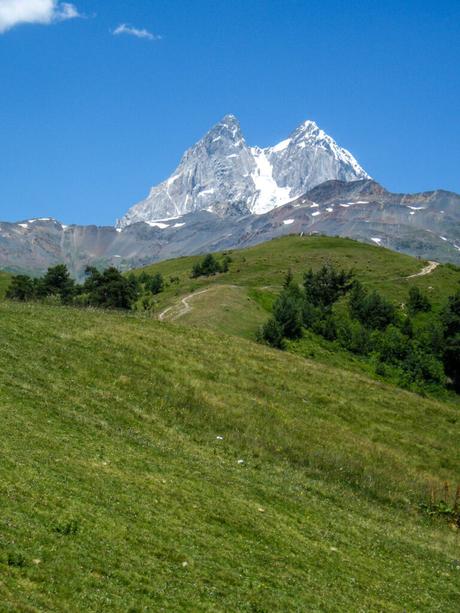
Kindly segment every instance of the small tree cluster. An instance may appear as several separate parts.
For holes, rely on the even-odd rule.
[[[379,292],[367,290],[353,275],[351,271],[339,270],[328,264],[315,273],[310,269],[304,276],[303,288],[295,283],[291,271],[287,272],[282,291],[273,305],[272,316],[258,332],[258,340],[283,350],[287,339],[298,340],[306,329],[351,352],[369,358],[375,365],[377,374],[393,377],[401,384],[419,389],[427,385],[444,385],[448,375],[455,389],[460,390],[460,292],[450,298],[448,303],[439,316],[429,315],[428,321],[424,315],[432,310],[430,300],[417,288],[411,288],[407,300],[407,314],[401,312]]]
[[[191,278],[197,278],[201,276],[212,276],[218,273],[223,273],[228,272],[231,259],[232,258],[226,254],[220,262],[213,254],[207,254],[202,260],[195,263],[192,269]]]
[[[100,272],[96,267],[87,267],[85,271],[85,279],[82,284],[78,284],[71,278],[67,268],[63,263],[49,268],[42,278],[32,278],[26,275],[19,275],[13,276],[7,294],[8,299],[21,301],[42,300],[55,302],[66,305],[90,306],[113,309],[132,309],[141,296],[142,301],[149,300],[149,296],[157,294],[164,289],[164,283],[162,275],[158,273],[151,275],[143,273],[138,277],[132,273],[126,276],[112,266]]]
[[[275,345],[272,341],[275,331],[281,333],[282,337],[288,339],[296,339],[302,337],[302,328],[317,328],[322,331],[323,335],[327,336],[331,310],[334,303],[350,290],[353,273],[342,270],[337,270],[330,264],[326,264],[315,274],[311,269],[304,275],[304,284],[302,289],[294,281],[292,273],[288,271],[283,284],[283,290],[273,305],[273,317],[259,332],[259,339],[273,346],[281,347],[283,343],[279,342]]]
[[[460,290],[457,293],[449,298],[448,304],[446,306],[441,315],[441,321],[445,342],[442,354],[443,362],[447,375],[451,378],[453,385],[457,392],[460,392]]]

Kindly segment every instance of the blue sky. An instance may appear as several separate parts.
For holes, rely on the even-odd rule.
[[[12,220],[51,215],[67,223],[111,224],[175,168],[183,152],[227,112],[238,116],[248,143],[266,146],[285,138],[302,120],[312,119],[352,153],[372,176],[392,191],[418,191],[441,188],[460,192],[460,1],[450,1],[250,0],[76,0],[68,4],[51,0],[0,0],[0,220]],[[11,27],[19,13],[2,14],[2,5],[13,3],[40,10],[39,23]]]

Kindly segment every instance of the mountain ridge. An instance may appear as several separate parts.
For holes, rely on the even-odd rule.
[[[170,219],[176,216],[205,209],[212,211],[224,203],[242,213],[262,214],[295,199],[313,187],[329,179],[353,180],[370,178],[349,151],[342,148],[313,121],[307,120],[301,124],[285,139],[273,146],[262,148],[247,145],[238,120],[234,115],[227,114],[217,123],[196,143],[185,152],[177,167],[168,179],[151,188],[147,198],[132,207],[121,220],[117,220],[117,227],[122,228],[139,221],[154,222]]]
[[[125,270],[176,257],[250,246],[287,234],[321,234],[348,237],[426,259],[460,265],[460,195],[443,190],[410,194],[393,194],[371,179],[352,182],[328,181],[289,203],[258,215],[240,211],[223,203],[212,212],[201,210],[159,222],[138,222],[124,228],[66,225],[49,217],[12,223],[0,222],[0,268],[12,272],[43,273],[49,265],[65,262],[75,277],[81,277],[87,265],[112,266]]]

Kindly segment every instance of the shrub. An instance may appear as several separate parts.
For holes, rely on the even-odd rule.
[[[460,291],[454,295],[449,297],[448,303],[441,314],[441,323],[444,331],[445,343],[443,354],[443,361],[446,373],[451,378],[454,387],[456,391],[460,391]]]
[[[60,264],[49,268],[43,278],[38,282],[37,287],[38,295],[41,297],[55,295],[59,296],[62,303],[65,304],[70,304],[76,293],[76,286],[74,280],[70,278],[70,274],[65,264]]]
[[[258,342],[263,342],[275,348],[280,349],[285,349],[285,342],[283,336],[283,331],[281,325],[274,318],[270,318],[261,328],[258,333],[257,338]]]
[[[164,281],[163,277],[161,273],[155,273],[146,283],[146,288],[154,295],[161,293],[164,289]]]
[[[32,300],[35,294],[35,287],[34,280],[28,276],[24,275],[17,275],[12,277],[10,285],[6,294],[7,298],[12,300],[23,301],[21,302]]]
[[[390,325],[379,337],[379,341],[376,348],[379,353],[381,361],[394,364],[405,360],[407,356],[409,347],[409,340],[395,325]]]
[[[407,307],[410,314],[414,315],[419,312],[426,312],[431,310],[431,304],[426,295],[422,293],[418,287],[410,287],[409,294],[407,303]]]
[[[349,308],[352,318],[359,320],[363,325],[371,329],[384,330],[387,326],[396,322],[396,311],[395,307],[375,290],[369,294],[358,281],[354,286],[350,296],[349,304]]]
[[[87,268],[88,277],[83,287],[83,291],[88,294],[88,300],[91,305],[104,308],[125,309],[131,309],[133,304],[138,296],[138,284],[129,279],[125,278],[116,268],[111,267],[101,273],[93,268]]]
[[[371,337],[369,332],[359,321],[344,319],[340,319],[337,323],[337,338],[341,346],[353,353],[361,355],[368,355],[372,349]]]
[[[352,285],[353,271],[346,272],[344,269],[336,270],[332,264],[326,263],[316,274],[311,269],[304,275],[304,283],[305,297],[307,301],[315,306],[327,309],[331,307],[337,300],[351,289]]]
[[[207,254],[201,262],[197,262],[193,267],[192,272],[192,278],[196,278],[200,276],[211,276],[223,271],[222,270],[222,267],[213,254]],[[227,271],[228,269],[228,262],[227,264]]]
[[[281,328],[283,336],[290,339],[300,338],[302,334],[302,312],[301,301],[299,300],[299,296],[289,290],[284,290],[277,299],[273,307],[273,316]]]

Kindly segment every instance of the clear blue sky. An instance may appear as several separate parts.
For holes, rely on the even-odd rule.
[[[68,223],[112,224],[128,207],[145,196],[150,186],[170,176],[182,153],[227,112],[238,116],[248,143],[265,146],[281,140],[304,119],[312,119],[352,153],[372,176],[392,191],[420,191],[443,187],[460,193],[460,1],[235,0],[74,0],[73,7],[87,18],[56,19],[47,25],[20,25],[0,32],[0,220],[14,220],[49,215]],[[154,38],[112,33],[121,23],[153,33]]]

